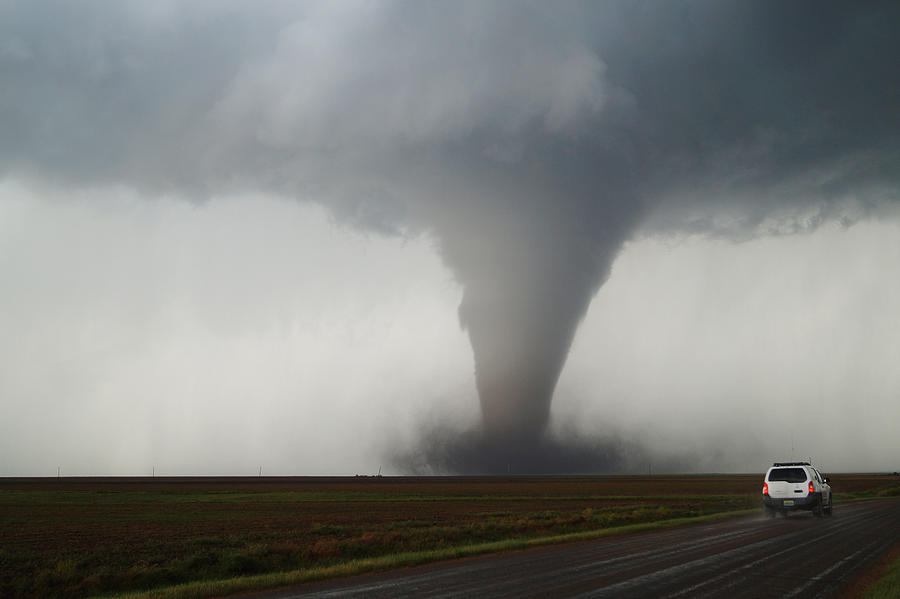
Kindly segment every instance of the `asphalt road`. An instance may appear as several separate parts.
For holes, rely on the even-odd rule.
[[[818,519],[805,512],[769,521],[760,515],[686,527],[473,558],[313,584],[253,596],[267,599],[312,598],[374,598],[549,597],[586,598],[767,597],[840,597],[847,591],[854,579],[892,545],[900,541],[900,501],[890,500],[835,506],[834,517]]]

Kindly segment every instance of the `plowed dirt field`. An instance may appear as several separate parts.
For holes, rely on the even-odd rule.
[[[80,597],[108,591],[154,588],[183,582],[334,565],[360,558],[426,550],[514,538],[532,538],[758,507],[760,475],[729,475],[723,476],[445,477],[249,478],[126,478],[0,479],[0,572],[0,597]],[[837,501],[896,487],[900,481],[892,476],[833,475]]]

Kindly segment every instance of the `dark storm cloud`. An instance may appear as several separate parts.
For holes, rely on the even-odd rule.
[[[474,351],[484,430],[452,459],[434,458],[448,468],[488,471],[540,446],[558,470],[567,453],[544,438],[553,392],[574,335],[623,242],[639,233],[691,231],[736,237],[810,230],[831,219],[849,223],[897,203],[900,74],[896,68],[900,7],[895,3],[765,2],[624,2],[601,3],[277,3],[161,3],[145,9],[141,3],[6,3],[0,10],[0,129],[0,170],[8,174],[82,185],[121,184],[150,194],[171,193],[199,199],[233,191],[255,190],[322,202],[346,223],[383,232],[429,231],[465,293],[458,312]]]

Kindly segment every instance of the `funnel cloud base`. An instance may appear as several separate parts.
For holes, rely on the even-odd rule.
[[[401,473],[413,475],[451,475],[616,474],[647,472],[648,464],[652,464],[654,472],[689,472],[695,464],[687,455],[658,455],[634,441],[613,435],[589,437],[567,432],[545,434],[528,438],[520,437],[509,437],[500,438],[488,436],[480,429],[461,430],[435,426],[426,431],[414,447],[394,454],[391,464]]]

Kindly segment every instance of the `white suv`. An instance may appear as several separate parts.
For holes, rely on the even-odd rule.
[[[768,470],[765,476],[762,490],[765,514],[772,519],[778,513],[784,515],[793,510],[811,510],[817,517],[832,516],[832,495],[828,477],[823,476],[807,462],[776,462]]]

